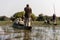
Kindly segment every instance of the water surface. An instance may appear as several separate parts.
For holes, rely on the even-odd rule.
[[[41,27],[35,26],[31,28],[33,29],[29,30],[25,30],[15,29],[13,27],[6,25],[8,26],[0,26],[0,40],[8,40],[6,39],[11,40],[59,40],[60,38],[60,27],[58,26],[47,26],[43,27],[39,26]]]

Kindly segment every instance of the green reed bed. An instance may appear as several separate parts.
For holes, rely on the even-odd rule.
[[[11,24],[13,22],[9,21],[0,21],[0,26],[7,25]]]

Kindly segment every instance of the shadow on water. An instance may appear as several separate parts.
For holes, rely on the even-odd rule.
[[[60,38],[60,27],[58,26],[51,26],[39,27],[32,27],[32,29],[30,30],[24,30],[16,29],[10,26],[2,26],[4,27],[0,26],[1,28],[2,29],[0,32],[0,40],[57,40],[55,39],[59,40]],[[1,32],[3,29],[3,32],[4,34],[1,33]]]

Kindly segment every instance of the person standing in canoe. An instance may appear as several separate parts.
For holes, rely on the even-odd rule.
[[[26,26],[32,26],[30,24],[30,20],[32,12],[32,10],[29,6],[29,5],[28,3],[24,9],[25,13],[24,17],[25,15],[25,23],[24,21],[25,25]]]
[[[57,15],[53,14],[53,23],[56,24],[56,16]]]

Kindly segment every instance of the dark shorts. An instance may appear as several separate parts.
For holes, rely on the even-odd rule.
[[[30,14],[25,14],[25,18],[30,18],[31,14],[29,13]]]

